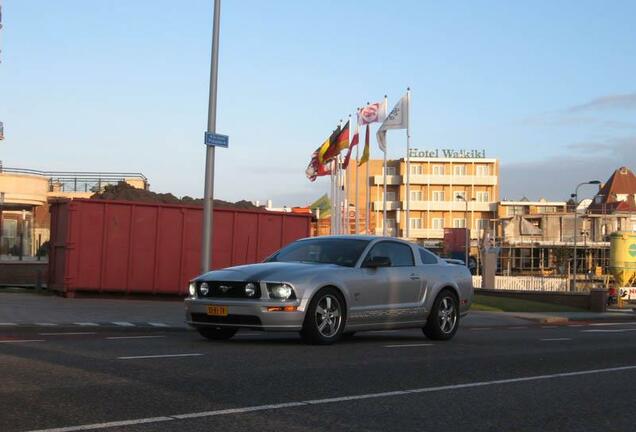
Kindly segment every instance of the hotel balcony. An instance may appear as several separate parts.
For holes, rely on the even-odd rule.
[[[398,201],[387,201],[387,210],[396,210],[400,209],[400,202]],[[383,205],[383,201],[374,201],[373,204],[373,210],[383,211],[384,209]]]
[[[410,210],[427,211],[449,211],[466,212],[466,203],[463,201],[412,201],[410,203]],[[496,210],[496,203],[469,201],[468,204],[468,211],[476,211],[487,212]],[[406,210],[406,201],[401,201],[401,208]]]
[[[487,176],[465,175],[413,175],[409,176],[411,184],[416,184],[451,185],[449,184],[458,185],[497,185],[497,176]],[[402,183],[406,184],[406,176],[402,176]]]
[[[387,181],[387,185],[400,185],[402,182],[402,177],[399,175],[387,175],[386,177]],[[377,175],[373,176],[373,184],[376,185],[383,185],[384,183],[384,176],[382,175]]]

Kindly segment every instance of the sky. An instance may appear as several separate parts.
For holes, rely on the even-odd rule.
[[[438,1],[224,0],[221,9],[217,132],[230,135],[230,148],[216,150],[215,197],[227,200],[272,200],[275,206],[309,204],[329,189],[327,177],[310,183],[303,174],[312,153],[338,123],[362,105],[388,96],[391,107],[409,86],[412,90],[411,132],[413,148],[485,149],[487,156],[501,160],[501,199],[567,199],[577,183],[596,179],[605,181],[618,166],[636,167],[636,1]],[[154,191],[201,197],[203,193],[205,153],[203,135],[207,123],[213,0],[2,0],[3,28],[0,32],[0,121],[4,122],[5,140],[0,142],[0,158],[5,166],[47,170],[143,172]],[[405,131],[389,131],[389,158],[404,157],[406,152]],[[371,157],[382,157],[374,142]]]

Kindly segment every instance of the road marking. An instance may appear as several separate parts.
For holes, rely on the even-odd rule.
[[[130,339],[137,339],[158,338],[163,338],[166,336],[162,335],[141,335],[139,336],[116,336],[106,337],[105,339],[109,340]]]
[[[99,324],[91,322],[75,322],[74,325],[83,326],[99,326]]]
[[[38,333],[38,335],[43,336],[63,335],[93,335],[97,333],[95,332],[51,332],[47,333]]]
[[[118,326],[127,327],[134,327],[135,325],[135,324],[128,322],[112,322],[112,324],[114,324]]]
[[[571,338],[543,338],[545,339],[540,339],[540,341],[568,341],[573,339]]]
[[[0,326],[14,326],[18,325],[16,323],[6,322],[0,322]]]
[[[509,329],[527,329],[527,326],[511,326],[513,327],[509,327]]]
[[[582,327],[586,325],[583,324],[572,324],[568,325],[568,327]]]
[[[197,353],[189,353],[185,354],[173,354],[157,355],[135,356],[128,356],[118,357],[116,358],[120,360],[139,359],[163,358],[186,357],[202,356],[205,354]]]
[[[35,325],[39,326],[48,327],[53,327],[58,325],[54,323],[35,323]]]
[[[29,432],[71,432],[129,426],[140,424],[197,418],[237,414],[259,411],[325,404],[347,401],[360,400],[423,393],[429,393],[510,384],[589,375],[636,370],[636,365],[600,369],[596,369],[532,376],[486,381],[430,387],[346,396],[273,404],[251,406],[209,411],[180,414],[160,417],[144,418],[93,424],[80,425],[46,429],[34,430]]]
[[[45,342],[45,340],[39,340],[34,339],[30,340],[0,340],[0,343],[22,343],[41,342]]]
[[[388,345],[384,345],[385,348],[392,348],[411,347],[416,347],[431,346],[434,344],[428,343],[422,343],[420,344],[402,344]]]
[[[581,332],[592,333],[619,333],[636,331],[636,328],[631,328],[629,329],[597,329],[585,330],[581,330]]]
[[[168,325],[164,323],[156,322],[148,322],[148,324],[154,327],[168,327]]]
[[[594,323],[588,324],[591,326],[610,326],[629,325],[636,325],[636,322],[610,322],[606,323]]]

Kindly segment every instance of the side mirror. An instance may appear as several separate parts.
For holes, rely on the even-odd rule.
[[[390,267],[391,265],[391,261],[389,257],[381,256],[374,256],[369,260],[364,263],[364,267],[371,268],[386,267]]]

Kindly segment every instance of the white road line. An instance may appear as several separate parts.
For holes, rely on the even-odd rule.
[[[164,323],[156,322],[148,322],[149,325],[155,327],[168,327],[168,325]]]
[[[581,330],[581,332],[592,333],[619,333],[636,331],[636,328],[632,328],[628,329],[599,329]]]
[[[46,333],[38,333],[38,335],[43,336],[63,335],[93,335],[97,333],[95,332],[50,332]]]
[[[605,323],[594,323],[588,324],[591,326],[611,326],[630,325],[636,325],[636,322],[609,322]]]
[[[400,344],[388,345],[384,345],[385,348],[393,348],[412,347],[422,347],[431,346],[434,344],[428,343],[421,343],[419,344]]]
[[[0,343],[22,343],[41,342],[45,342],[45,340],[39,340],[34,339],[30,340],[0,340]]]
[[[115,336],[107,337],[104,339],[110,340],[131,339],[138,339],[159,338],[163,338],[166,336],[162,335],[142,335],[140,336]]]
[[[88,322],[75,322],[74,325],[83,326],[90,326],[95,327],[100,325],[98,323]]]
[[[6,322],[0,322],[0,326],[14,326],[18,325],[16,323]]]
[[[49,327],[54,327],[58,325],[59,324],[51,323],[36,323],[34,324],[38,326]]]
[[[132,323],[128,322],[112,322],[112,324],[114,324],[118,326],[127,327],[132,327],[136,326]]]
[[[572,324],[568,325],[568,327],[583,327],[586,325],[582,324]]]
[[[345,396],[274,404],[251,406],[209,411],[188,413],[159,417],[134,419],[104,423],[80,425],[46,429],[42,429],[29,432],[71,432],[129,426],[140,424],[216,416],[246,413],[250,412],[281,409],[295,407],[325,404],[348,401],[397,396],[410,394],[439,392],[481,387],[519,383],[598,374],[636,370],[636,365],[568,372],[543,375],[521,377],[488,381],[482,381],[469,383],[409,389],[394,391]]]
[[[568,341],[573,339],[571,338],[543,338],[545,339],[540,339],[540,341]]]
[[[127,356],[117,357],[118,360],[142,359],[163,358],[186,357],[202,356],[205,354],[197,353],[188,353],[186,354],[173,354],[157,355],[135,356]]]

